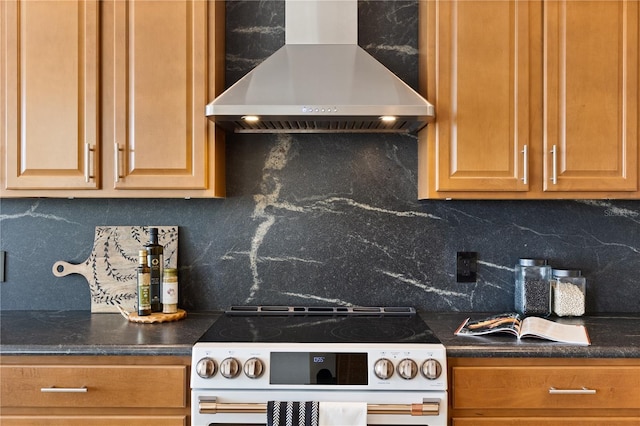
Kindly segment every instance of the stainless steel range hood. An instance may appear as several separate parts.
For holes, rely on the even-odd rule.
[[[285,45],[206,106],[206,115],[225,129],[241,133],[412,133],[425,126],[434,116],[433,106],[374,58],[357,45],[357,0],[285,0]]]

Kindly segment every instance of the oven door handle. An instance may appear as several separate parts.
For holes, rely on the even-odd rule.
[[[424,399],[423,403],[405,404],[367,404],[367,410],[368,414],[377,415],[400,415],[423,416],[439,416],[440,401]],[[208,414],[231,413],[235,414],[256,413],[267,413],[267,403],[218,403],[216,397],[201,397],[199,400],[199,410],[201,414]]]

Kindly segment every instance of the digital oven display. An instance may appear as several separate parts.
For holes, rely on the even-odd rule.
[[[368,385],[367,353],[302,352],[272,352],[270,358],[270,383],[288,385]]]

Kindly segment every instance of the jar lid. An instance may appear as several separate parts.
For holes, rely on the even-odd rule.
[[[544,266],[548,264],[548,261],[545,259],[536,259],[524,258],[520,258],[519,261],[519,265],[524,266]]]
[[[581,270],[561,269],[552,269],[552,275],[555,277],[579,277],[583,274],[581,274]]]
[[[169,277],[172,276],[177,276],[177,269],[175,268],[164,268],[163,273],[164,275]]]

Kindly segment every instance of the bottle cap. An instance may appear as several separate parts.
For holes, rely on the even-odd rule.
[[[545,259],[538,259],[520,258],[519,261],[519,265],[524,266],[544,266],[548,264],[548,261]]]
[[[171,277],[177,277],[177,269],[175,268],[164,268],[163,273],[164,276]]]
[[[552,271],[552,275],[556,277],[579,277],[583,274],[581,274],[581,270],[559,269],[553,269]]]

